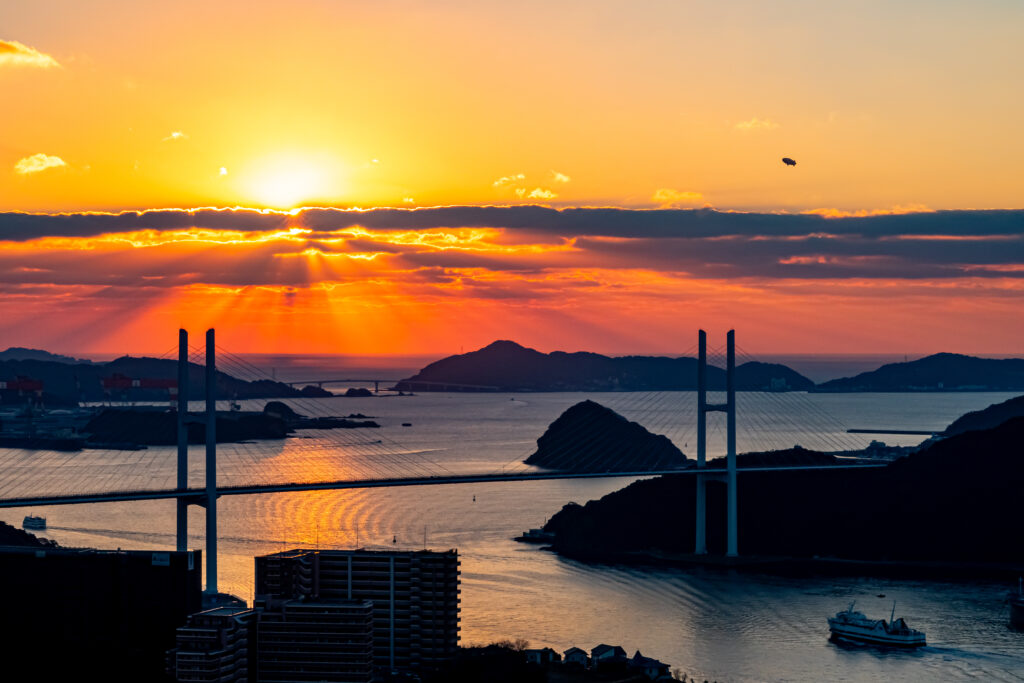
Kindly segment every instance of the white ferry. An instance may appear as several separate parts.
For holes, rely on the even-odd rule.
[[[22,528],[29,529],[42,530],[46,529],[46,517],[28,515],[23,520]]]
[[[907,626],[903,618],[895,619],[895,602],[889,621],[870,619],[860,612],[855,610],[852,602],[847,610],[837,613],[835,617],[828,619],[832,640],[840,639],[896,647],[918,647],[926,645],[925,634]]]

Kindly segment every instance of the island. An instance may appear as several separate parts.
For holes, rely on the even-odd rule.
[[[296,412],[288,405],[279,401],[269,401],[262,411],[217,411],[215,436],[218,443],[242,442],[257,439],[282,439],[301,429],[327,429],[380,428],[379,424],[371,420],[324,416],[307,417]],[[177,413],[170,410],[148,407],[129,408],[104,408],[88,421],[81,430],[85,437],[84,447],[115,449],[133,449],[141,446],[172,445],[177,443]],[[187,441],[194,444],[205,443],[205,414],[189,414],[186,420]]]
[[[656,391],[696,390],[697,359],[685,357],[676,358],[643,356],[610,357],[588,352],[569,353],[558,351],[547,354],[502,339],[476,351],[448,357],[427,365],[412,377],[399,381],[393,388],[404,391]],[[807,391],[815,387],[812,381],[784,365],[748,361],[736,367],[736,388],[742,391]],[[709,364],[707,372],[709,390],[725,390],[725,369]]]
[[[823,392],[901,392],[924,391],[1017,391],[1024,390],[1024,359],[1011,358],[1003,359],[989,359],[951,353],[939,353],[908,362],[886,364],[875,370],[851,377],[832,380],[817,385],[813,390]]]
[[[49,407],[74,406],[81,402],[98,402],[111,400],[141,402],[167,402],[170,397],[169,386],[176,385],[178,360],[127,356],[106,363],[76,362],[33,357],[0,361],[0,404],[24,404],[29,397]],[[307,386],[300,390],[286,384],[266,379],[244,380],[218,370],[215,377],[218,397],[240,400],[260,398],[300,398],[331,397],[332,393],[314,386]],[[188,371],[189,387],[188,400],[203,400],[205,393],[205,367],[189,362]],[[24,389],[13,388],[22,385]]]
[[[593,401],[588,400],[576,404],[565,411],[551,424],[537,442],[537,450],[523,462],[528,464],[550,469],[578,472],[655,471],[685,468],[693,463],[665,436],[653,434],[642,426]]]
[[[990,429],[963,432],[937,441],[882,468],[858,470],[761,471],[741,473],[738,478],[739,549],[745,557],[830,558],[839,561],[888,562],[942,562],[968,566],[984,563],[1011,566],[1010,572],[1024,570],[1024,546],[1019,542],[1024,524],[1024,510],[1018,502],[1024,482],[1024,461],[1019,452],[1024,437],[1024,417],[1016,417]],[[543,530],[552,535],[551,548],[564,555],[581,559],[648,562],[672,557],[689,562],[694,545],[695,488],[693,475],[672,474],[637,482],[584,505],[569,503],[550,519]],[[711,554],[724,554],[726,490],[723,482],[708,482],[707,503],[707,543]]]

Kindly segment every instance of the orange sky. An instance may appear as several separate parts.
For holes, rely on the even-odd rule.
[[[1024,89],[1024,8],[1014,1],[899,3],[721,2],[439,2],[9,3],[0,8],[0,232],[0,345],[42,346],[66,352],[159,352],[173,345],[176,328],[216,325],[227,348],[252,352],[452,353],[505,337],[543,349],[678,353],[690,347],[695,328],[735,329],[751,353],[930,351],[1021,354],[1022,217],[1009,211],[995,225],[982,214],[931,214],[946,209],[1020,209],[1024,192]],[[147,212],[130,225],[103,218],[98,229],[75,233],[20,215],[206,206],[289,209],[302,205],[357,207],[509,206],[507,216],[456,220],[427,210],[399,220],[316,220],[308,213],[278,214],[278,227],[246,211],[173,225]],[[705,235],[686,208],[788,215],[786,235],[765,234],[752,227]],[[599,213],[579,215],[586,228],[535,217],[528,206],[638,208],[609,227]],[[801,213],[868,215],[912,211],[928,224],[859,223],[833,219],[801,224]],[[635,229],[655,207],[682,209],[654,234]]]

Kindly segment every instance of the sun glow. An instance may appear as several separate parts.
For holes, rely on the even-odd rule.
[[[247,192],[256,201],[265,207],[279,209],[291,209],[313,202],[335,197],[339,194],[334,173],[329,169],[327,164],[314,159],[298,157],[277,157],[260,163],[256,170],[249,175],[244,184]]]

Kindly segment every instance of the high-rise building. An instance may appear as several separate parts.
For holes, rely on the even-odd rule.
[[[309,681],[334,681],[348,683],[369,683],[373,678],[373,604],[366,600],[281,600],[263,598],[255,602],[259,615],[257,629],[257,682],[262,683],[277,683]]]
[[[254,668],[256,611],[243,606],[226,606],[210,609],[190,615],[187,624],[177,629],[176,647],[168,652],[168,673],[178,682],[191,681],[229,683],[250,681]]]
[[[159,680],[165,666],[165,652],[175,644],[175,630],[201,608],[201,554],[197,551],[169,552],[23,547],[1,547],[0,552],[0,583],[6,588],[1,609],[8,626],[0,643],[0,659],[8,672],[22,665],[37,667],[37,676],[55,680],[71,680],[89,674],[105,681]]]
[[[329,550],[291,550],[256,558],[256,592],[258,596],[275,596],[288,599],[304,598],[314,600],[370,600],[373,604],[373,649],[375,666],[386,671],[416,671],[436,669],[454,658],[457,650],[459,629],[459,564],[457,552],[360,550],[347,551]]]

